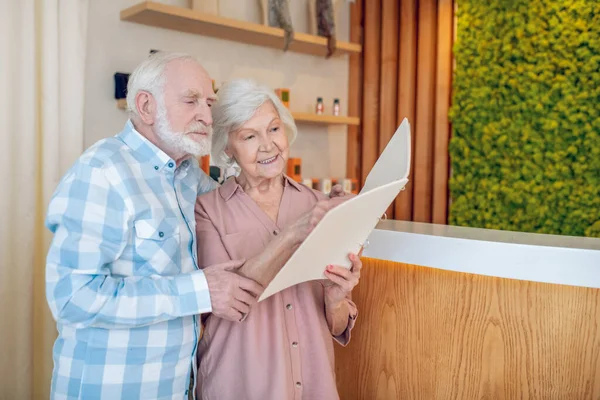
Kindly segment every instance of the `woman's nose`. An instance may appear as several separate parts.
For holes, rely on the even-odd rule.
[[[272,139],[267,136],[265,136],[261,138],[261,150],[266,151],[271,151],[274,145]]]

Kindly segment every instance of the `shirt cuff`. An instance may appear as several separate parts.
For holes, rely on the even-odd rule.
[[[346,298],[346,303],[349,311],[348,322],[346,329],[339,335],[333,337],[336,342],[345,347],[349,343],[351,336],[351,331],[355,325],[358,314],[357,308],[354,302]]]
[[[190,315],[208,313],[212,312],[212,308],[208,284],[204,273],[201,269],[187,274],[183,274],[175,277],[175,283],[180,304],[181,315]]]

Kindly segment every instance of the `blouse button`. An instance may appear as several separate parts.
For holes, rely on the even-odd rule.
[[[294,348],[298,347],[298,342],[293,342],[292,345]]]
[[[291,304],[287,304],[286,307],[289,311],[290,310],[292,309],[292,305]]]
[[[163,238],[164,236],[164,232],[160,231],[158,234],[160,238]]]
[[[301,382],[296,382],[296,387],[300,388],[302,386]]]

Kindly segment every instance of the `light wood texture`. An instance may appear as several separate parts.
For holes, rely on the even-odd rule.
[[[254,23],[222,17],[213,14],[196,12],[190,9],[151,2],[143,2],[121,11],[120,20],[133,22],[151,26],[214,37],[254,45],[282,49],[284,44],[284,31],[281,29]],[[327,38],[307,34],[300,32],[295,32],[293,41],[289,47],[289,51],[320,56],[325,56],[327,52]],[[337,41],[337,48],[335,54],[360,53],[363,47],[359,44]]]
[[[379,114],[380,110],[379,103],[380,77],[381,73],[380,69],[381,45],[381,0],[371,0],[364,8],[364,41],[364,53],[363,80],[362,133],[361,184],[363,184],[368,174],[378,158]]]
[[[363,61],[361,53],[354,53],[349,55],[348,101],[348,115],[361,115],[362,87],[362,63]],[[361,158],[360,154],[361,144],[361,125],[354,126],[350,125],[347,131],[347,159],[346,176],[351,179],[355,179],[360,180],[360,168]],[[354,43],[362,43],[363,33],[362,23],[363,9],[363,0],[356,0],[350,6],[350,40]]]
[[[418,47],[417,62],[418,68],[417,81],[415,142],[413,180],[414,185],[413,204],[413,220],[417,222],[431,222],[432,208],[433,154],[434,108],[435,92],[436,33],[437,17],[437,0],[420,0],[418,11]]]
[[[296,112],[292,112],[292,116],[293,116],[296,122],[301,122],[318,124],[333,125],[347,125],[358,126],[360,123],[360,118],[356,117],[343,116],[323,115],[319,115],[311,113]]]
[[[398,102],[397,125],[399,125],[404,118],[407,118],[411,124],[411,132],[415,134],[416,123],[415,119],[417,68],[417,0],[401,0],[400,2],[399,49],[398,92]],[[400,193],[395,202],[395,219],[412,221],[413,197],[414,155],[411,160],[411,168],[412,174],[404,190]],[[414,137],[411,143],[413,148],[411,154],[414,154],[414,146],[415,142]]]
[[[453,12],[454,6],[452,0],[439,0],[438,5],[436,83],[435,113],[434,169],[433,176],[432,222],[438,224],[447,224],[448,198],[449,161],[448,147],[450,134],[450,124],[448,118],[448,114],[451,101],[452,81],[452,61],[453,25],[454,21]]]
[[[600,399],[600,290],[472,275],[364,258],[361,281],[352,294],[360,312],[349,345],[345,348],[336,345],[336,368],[340,397],[345,400],[434,399],[510,399],[577,400]]]
[[[395,132],[397,127],[397,103],[398,57],[398,19],[399,15],[398,6],[398,0],[382,0],[382,18],[381,27],[382,31],[381,62],[380,101],[379,126],[379,147],[378,156],[382,153],[391,138]],[[394,203],[392,203],[386,211],[387,218],[394,219]]]

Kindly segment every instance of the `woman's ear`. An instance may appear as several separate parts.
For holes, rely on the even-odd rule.
[[[224,151],[227,157],[228,157],[233,160],[234,159],[233,154],[230,149],[229,146],[230,145],[227,145]]]

